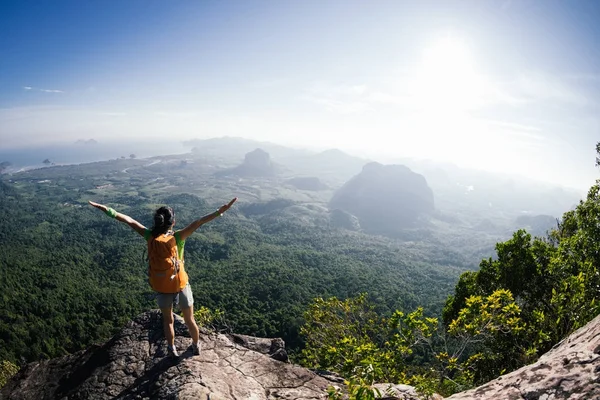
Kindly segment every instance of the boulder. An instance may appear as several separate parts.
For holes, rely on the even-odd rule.
[[[0,399],[70,399],[188,399],[215,400],[254,399],[258,400],[277,399],[326,399],[328,387],[334,383],[309,370],[274,358],[288,358],[281,355],[285,345],[281,339],[262,339],[241,335],[228,336],[203,330],[201,334],[201,354],[194,357],[191,347],[191,340],[182,319],[175,315],[176,344],[181,356],[177,359],[168,357],[162,327],[162,318],[159,310],[154,310],[142,314],[126,325],[120,333],[105,343],[71,355],[47,361],[34,362],[21,369],[0,392]]]

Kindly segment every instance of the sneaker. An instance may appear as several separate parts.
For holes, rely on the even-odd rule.
[[[176,346],[167,346],[168,354],[171,357],[179,357],[179,353],[178,353],[176,348],[174,347]]]
[[[200,355],[200,343],[192,343],[193,356],[194,355]]]

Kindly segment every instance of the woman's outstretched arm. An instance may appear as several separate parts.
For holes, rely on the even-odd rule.
[[[183,229],[178,232],[181,240],[183,241],[202,225],[220,216],[231,207],[238,198],[233,198],[228,204],[221,206],[215,213],[208,214],[193,222]]]
[[[89,200],[89,204],[121,222],[123,222],[130,226],[132,229],[142,236],[143,236],[146,229],[146,227],[134,219],[127,215],[117,212],[113,209],[104,205],[90,201]]]

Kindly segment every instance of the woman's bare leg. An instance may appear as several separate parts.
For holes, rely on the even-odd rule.
[[[163,319],[163,324],[164,334],[168,345],[173,349],[174,343],[174,339],[175,335],[174,330],[174,321],[172,309],[172,306],[168,308],[161,308]]]
[[[193,304],[187,308],[183,308],[182,311],[185,323],[187,326],[189,331],[192,338],[193,343],[197,344],[199,340],[199,330],[195,320],[193,316]]]

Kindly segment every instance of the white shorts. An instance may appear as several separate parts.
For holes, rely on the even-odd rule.
[[[166,308],[170,308],[178,304],[180,309],[185,309],[190,307],[194,304],[193,296],[190,284],[188,283],[181,292],[173,294],[174,293],[157,293],[157,299],[158,307],[162,309]]]

